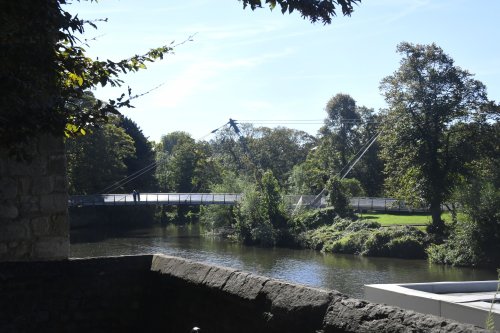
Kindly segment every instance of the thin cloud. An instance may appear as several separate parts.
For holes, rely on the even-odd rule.
[[[265,54],[253,57],[239,58],[228,61],[202,61],[192,64],[184,71],[176,77],[171,80],[154,95],[159,96],[154,99],[154,105],[167,108],[173,108],[178,106],[189,98],[196,95],[201,90],[213,90],[218,78],[222,78],[228,71],[240,68],[250,68],[258,66],[268,61],[284,57],[292,53],[292,49],[288,49],[281,52]]]

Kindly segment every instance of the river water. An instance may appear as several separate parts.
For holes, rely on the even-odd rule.
[[[338,290],[353,297],[364,298],[363,288],[364,284],[387,283],[406,283],[440,281],[481,280],[496,279],[496,271],[450,267],[439,265],[432,265],[423,260],[407,260],[387,258],[378,258],[349,255],[324,254],[311,250],[299,250],[280,248],[263,248],[247,246],[213,238],[200,236],[199,225],[180,227],[170,226],[149,227],[144,229],[90,228],[71,230],[71,239],[70,256],[74,258],[161,253],[243,270],[266,276],[315,287]]]

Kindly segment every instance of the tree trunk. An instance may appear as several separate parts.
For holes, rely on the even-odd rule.
[[[430,206],[430,211],[432,219],[431,224],[427,227],[427,231],[435,236],[437,240],[442,240],[443,237],[445,232],[445,226],[444,222],[441,218],[441,201],[436,199],[435,199],[431,201]]]

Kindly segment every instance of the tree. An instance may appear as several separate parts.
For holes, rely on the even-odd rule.
[[[67,168],[69,188],[69,193],[74,194],[92,194],[101,193],[106,187],[122,180],[127,174],[127,168],[125,164],[125,160],[133,157],[135,152],[134,143],[133,139],[126,133],[124,129],[117,126],[118,120],[115,116],[110,122],[99,127],[90,128],[91,133],[87,135],[67,139],[66,145],[67,163]],[[115,191],[123,191],[124,187],[118,187]]]
[[[306,18],[313,22],[320,20],[325,24],[331,23],[331,18],[336,15],[336,6],[340,6],[342,10],[343,15],[350,15],[353,11],[353,5],[362,1],[360,0],[329,0],[307,1],[273,0],[266,0],[265,2],[273,10],[278,4],[283,14],[287,12],[291,13],[295,10],[299,11],[304,19]],[[243,2],[244,8],[250,6],[253,10],[258,7],[262,7],[262,0],[239,0]]]
[[[184,193],[191,193],[193,186],[191,182],[194,175],[194,171],[196,163],[195,144],[195,140],[191,138],[189,134],[184,132],[174,132],[162,137],[157,148],[157,160],[158,164],[156,174],[161,191]]]
[[[326,145],[330,151],[329,155],[332,159],[331,164],[338,170],[347,165],[349,157],[354,154],[353,150],[360,145],[356,142],[359,140],[356,130],[360,122],[360,116],[357,111],[356,102],[351,96],[344,94],[337,94],[328,101],[325,110],[327,113],[327,117],[325,120],[325,124],[320,130],[320,132],[326,140]]]
[[[430,232],[440,235],[444,234],[444,223],[441,218],[441,205],[449,196],[456,180],[456,175],[462,163],[458,149],[451,144],[456,133],[451,126],[460,123],[465,123],[481,117],[487,100],[485,86],[480,82],[473,79],[470,73],[454,65],[454,61],[436,45],[415,45],[405,42],[398,45],[397,51],[403,55],[399,69],[394,74],[383,79],[380,88],[389,106],[385,113],[381,139],[387,177],[386,185],[390,193],[410,199],[422,199],[429,204],[432,217],[432,223],[429,228]]]
[[[158,164],[156,172],[156,176],[161,190],[163,191],[183,193],[200,192],[204,192],[208,191],[211,184],[220,180],[221,169],[216,160],[211,157],[211,153],[209,145],[201,142],[196,142],[187,132],[173,132],[163,136],[156,149],[157,153],[156,159]]]
[[[260,127],[254,130],[254,135],[249,141],[249,146],[255,159],[255,163],[263,170],[271,170],[274,176],[282,187],[286,184],[287,180],[291,173],[294,165],[304,162],[308,153],[315,141],[313,137],[302,131],[281,127],[274,128]]]
[[[99,101],[90,108],[69,107],[69,102],[82,99],[87,91],[99,85],[120,86],[123,82],[118,75],[146,68],[145,64],[162,58],[174,49],[172,44],[153,49],[141,55],[137,55],[119,61],[105,60],[94,60],[86,56],[84,46],[74,34],[84,33],[86,26],[96,27],[95,22],[83,20],[62,9],[61,5],[66,4],[67,0],[44,0],[33,2],[22,2],[2,1],[0,16],[1,46],[0,62],[2,63],[0,86],[2,89],[1,110],[7,110],[0,118],[0,144],[5,147],[9,147],[12,153],[22,154],[20,145],[43,133],[51,133],[59,137],[85,134],[85,130],[108,118],[110,114],[117,114],[120,107],[131,107],[130,101],[135,98],[130,89],[121,96],[106,103]]]
[[[127,117],[121,117],[118,126],[124,129],[127,134],[134,140],[135,154],[124,159],[124,162],[127,167],[127,175],[135,175],[133,180],[124,186],[126,192],[132,192],[133,189],[137,189],[143,192],[152,192],[156,190],[157,186],[154,174],[151,169],[155,161],[155,154],[152,145],[144,135],[142,131],[136,123]]]
[[[375,140],[379,132],[378,123],[378,118],[373,109],[356,105],[356,101],[348,94],[337,94],[328,101],[325,109],[327,116],[321,129],[317,149],[309,154],[308,159],[311,164],[322,170],[324,182],[329,179],[331,174],[335,174],[341,177],[349,176],[360,181],[366,193],[370,195],[380,195],[383,180],[382,163],[378,155],[379,146]]]

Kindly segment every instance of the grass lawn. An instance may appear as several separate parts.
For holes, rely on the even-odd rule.
[[[431,221],[431,216],[428,214],[398,214],[376,213],[365,213],[367,214],[358,215],[361,219],[372,220],[378,222],[383,226],[396,225],[428,225]],[[449,213],[443,213],[442,217],[446,223],[450,222],[451,218]]]

